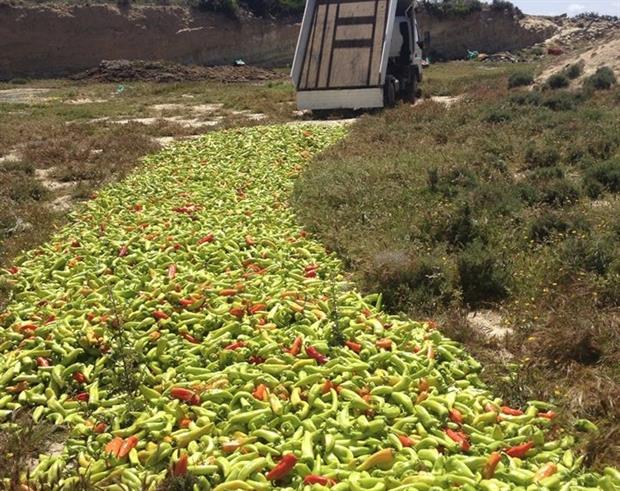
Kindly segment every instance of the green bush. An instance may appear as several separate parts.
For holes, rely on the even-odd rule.
[[[237,0],[189,0],[191,6],[200,10],[216,12],[222,13],[230,16],[236,18],[239,16],[240,12],[239,5]]]
[[[606,66],[598,69],[592,76],[588,77],[584,83],[584,87],[596,90],[608,90],[617,83],[616,77],[612,69]]]
[[[497,107],[492,109],[484,116],[483,121],[493,124],[498,124],[502,123],[507,122],[513,119],[513,113],[508,109],[501,107]]]
[[[566,263],[570,264],[575,268],[600,275],[606,274],[617,257],[618,249],[617,244],[614,240],[607,237],[593,236],[595,237],[570,237],[562,243],[561,253]]]
[[[553,166],[549,167],[545,167],[534,169],[530,177],[530,180],[535,182],[552,180],[553,179],[561,179],[565,177],[563,169],[557,166]]]
[[[585,186],[592,185],[588,183],[596,182],[604,189],[611,192],[616,193],[620,192],[620,157],[608,161],[597,164],[587,169],[584,178]]]
[[[482,11],[483,5],[480,0],[423,0],[423,7],[429,15],[442,18],[443,17],[463,17],[475,12]]]
[[[527,72],[516,72],[511,74],[508,80],[508,84],[509,88],[512,88],[526,86],[533,84],[534,78],[532,74]]]
[[[474,242],[464,249],[457,258],[457,264],[461,289],[464,303],[473,305],[500,300],[508,295],[508,276],[505,266],[498,260],[493,251],[489,250],[481,242]]]
[[[562,73],[557,73],[552,75],[548,78],[546,83],[549,88],[554,89],[567,88],[570,84],[570,80]]]
[[[564,71],[565,76],[571,80],[572,80],[576,79],[582,75],[583,73],[584,64],[581,62],[579,62],[568,66]]]
[[[579,191],[572,183],[565,179],[554,179],[543,184],[541,188],[540,199],[541,203],[556,207],[560,207],[573,204],[579,199],[580,193]]]
[[[579,102],[581,102],[582,98],[580,94],[576,94],[569,92],[563,91],[561,92],[551,94],[545,97],[541,104],[544,107],[546,107],[554,111],[565,111],[574,110]]]
[[[568,232],[571,228],[571,224],[559,214],[554,212],[545,211],[530,223],[528,229],[528,236],[530,240],[538,243],[546,241],[555,235]]]
[[[393,311],[412,309],[424,312],[430,312],[438,307],[446,305],[455,299],[455,295],[453,274],[447,264],[438,259],[439,254],[433,254],[411,257],[403,251],[385,251],[375,256],[371,277],[373,281],[383,294],[385,305]]]
[[[525,157],[524,157],[528,168],[547,167],[555,166],[559,161],[561,157],[559,152],[557,149],[550,146],[541,147],[532,145],[526,148]]]
[[[532,106],[540,106],[543,101],[543,97],[541,93],[536,91],[524,91],[513,94],[510,98],[510,103],[521,106],[529,105]]]
[[[493,0],[490,6],[491,10],[502,11],[506,11],[517,15],[522,18],[523,12],[511,2],[507,0]]]

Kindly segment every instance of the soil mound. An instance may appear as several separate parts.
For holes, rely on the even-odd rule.
[[[183,65],[163,61],[123,60],[104,60],[95,68],[80,73],[70,78],[77,80],[84,80],[106,82],[146,81],[155,82],[174,82],[207,80],[225,83],[241,83],[258,82],[270,80],[283,79],[282,75],[271,70],[248,65],[234,66],[219,66],[207,67],[191,65]]]

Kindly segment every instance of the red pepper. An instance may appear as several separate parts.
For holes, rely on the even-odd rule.
[[[14,275],[18,273],[19,272],[19,268],[15,266],[12,266],[7,269],[7,272],[8,270],[9,274]]]
[[[175,264],[170,264],[172,265],[169,265],[167,273],[169,279],[173,279],[176,277],[177,273],[177,268]]]
[[[80,392],[75,396],[75,400],[81,401],[84,402],[88,402],[89,398],[89,394],[86,392]]]
[[[432,345],[429,345],[427,349],[427,359],[431,360],[435,358],[435,354]]]
[[[179,420],[178,425],[181,428],[188,428],[192,420],[188,418],[183,418]]]
[[[263,384],[259,384],[254,390],[252,393],[253,397],[258,400],[265,401],[266,401],[268,397],[267,387]]]
[[[179,304],[184,307],[188,307],[192,305],[196,302],[196,300],[192,298],[183,298],[179,300]]]
[[[123,458],[128,455],[131,449],[135,448],[138,442],[138,438],[135,436],[131,436],[124,440],[118,452],[118,457]]]
[[[466,452],[470,449],[470,445],[468,437],[465,433],[452,430],[448,428],[444,431],[448,437],[457,443],[458,443],[461,449]]]
[[[169,316],[164,312],[160,310],[155,310],[153,313],[153,317],[157,320],[164,320],[169,318]]]
[[[199,344],[199,340],[190,334],[188,333],[183,332],[182,334],[181,332],[181,336],[189,342],[193,343],[194,344]]]
[[[399,435],[398,438],[403,446],[404,447],[411,447],[415,445],[415,442],[409,437],[405,435]]]
[[[312,346],[308,346],[307,348],[306,346],[306,354],[317,361],[319,364],[323,364],[327,362],[328,358],[319,352],[316,348]]]
[[[392,346],[392,340],[388,338],[386,338],[376,341],[376,346],[383,349],[390,350]]]
[[[265,361],[263,357],[256,355],[251,355],[248,360],[248,361],[250,364],[257,365],[263,363]]]
[[[318,275],[317,274],[316,270],[309,270],[304,273],[304,277],[309,278],[314,278]]]
[[[233,296],[237,294],[237,290],[233,288],[231,289],[224,289],[219,292],[219,295],[222,296]]]
[[[85,375],[81,372],[74,372],[72,376],[73,379],[77,382],[81,384],[86,383],[87,380]]]
[[[49,367],[50,365],[50,363],[48,359],[41,357],[37,357],[36,359],[36,363],[38,367]]]
[[[419,390],[422,392],[428,392],[430,387],[428,382],[426,378],[421,378],[419,381]]]
[[[183,476],[187,474],[188,466],[188,453],[182,452],[178,460],[174,465],[171,473],[175,476]]]
[[[182,401],[187,402],[193,405],[198,405],[200,402],[200,397],[196,393],[189,389],[177,387],[171,389],[170,394],[173,398],[178,399]]]
[[[143,210],[143,205],[141,204],[135,204],[133,208],[134,210],[134,211],[138,212]]]
[[[450,420],[459,425],[463,424],[463,417],[461,413],[456,408],[452,408],[454,409],[450,410],[449,415]]]
[[[297,336],[292,344],[290,349],[288,351],[292,356],[296,356],[300,351],[302,346],[303,340],[301,336]]]
[[[107,429],[107,424],[103,422],[99,422],[94,428],[93,431],[98,434],[100,434],[106,431]]]
[[[348,340],[349,341],[345,341],[345,345],[350,349],[356,353],[360,353],[361,349],[362,349],[362,345],[356,342]]]
[[[555,412],[550,410],[551,411],[544,412],[540,412],[536,415],[539,417],[545,418],[550,420],[555,418],[558,415]]]
[[[261,303],[257,303],[259,304],[255,304],[248,308],[249,313],[251,314],[255,314],[258,312],[266,310],[266,305]]]
[[[241,340],[240,341],[236,341],[232,343],[231,343],[223,348],[226,350],[236,350],[240,348],[245,347],[245,342]]]
[[[198,240],[198,245],[200,245],[206,243],[210,243],[214,241],[214,235],[211,233],[210,233]]]
[[[245,241],[248,246],[252,246],[255,245],[255,241],[251,236],[247,235],[245,237]]]
[[[322,394],[326,394],[330,392],[332,388],[338,392],[339,390],[339,386],[328,379],[324,383],[321,390]]]
[[[128,253],[128,247],[127,245],[123,245],[119,250],[118,255],[118,257],[125,257]]]
[[[318,484],[324,486],[331,486],[337,483],[333,479],[323,476],[310,474],[305,477],[303,483],[307,485]]]
[[[528,451],[534,447],[534,441],[530,441],[525,443],[512,447],[506,450],[506,454],[511,457],[518,458],[523,458]]]
[[[290,453],[282,456],[281,460],[278,463],[273,469],[266,474],[267,480],[272,481],[276,481],[281,479],[288,475],[297,463],[297,459],[294,454]]]
[[[229,311],[230,314],[239,319],[243,318],[245,314],[246,310],[242,307],[232,307]]]
[[[495,470],[497,466],[501,459],[501,454],[498,452],[492,452],[489,456],[485,464],[482,472],[482,476],[486,479],[490,479],[494,476]]]
[[[502,406],[501,408],[501,412],[508,415],[515,416],[519,416],[524,414],[523,410],[515,409],[511,408],[507,406]]]

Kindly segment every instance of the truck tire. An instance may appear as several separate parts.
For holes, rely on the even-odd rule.
[[[411,77],[409,82],[406,87],[404,93],[404,98],[407,102],[414,103],[418,95],[418,82],[416,73],[414,72]]]
[[[384,107],[394,107],[396,103],[396,80],[392,75],[387,75],[384,90]]]

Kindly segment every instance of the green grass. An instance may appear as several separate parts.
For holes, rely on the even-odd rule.
[[[599,93],[589,96],[561,91],[542,93],[507,91],[508,77],[515,68],[496,67],[499,72],[482,80],[476,75],[483,65],[452,63],[431,68],[425,90],[448,95],[466,93],[462,102],[449,108],[430,100],[412,107],[405,105],[359,120],[346,140],[317,159],[297,183],[294,202],[300,220],[342,258],[358,282],[370,291],[381,290],[390,309],[417,317],[443,319],[446,325],[465,325],[463,314],[483,307],[500,311],[515,333],[507,342],[516,362],[529,366],[518,383],[533,397],[550,398],[568,406],[570,417],[593,417],[615,432],[620,426],[616,407],[608,405],[620,388],[619,358],[620,332],[617,321],[620,310],[620,200],[618,184],[618,161],[620,154],[620,106],[614,93]],[[493,383],[508,375],[504,362],[497,359],[497,350],[504,346],[461,331],[457,335],[489,366],[488,375]],[[595,463],[620,461],[620,449],[606,451],[601,443],[590,448],[590,457]]]

